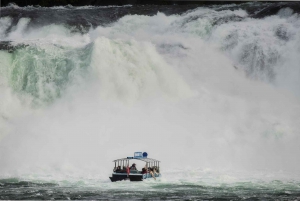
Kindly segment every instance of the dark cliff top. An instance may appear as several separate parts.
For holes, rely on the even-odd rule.
[[[241,3],[245,3],[245,1],[211,1],[191,0],[2,0],[2,5],[0,6],[6,6],[12,3],[17,4],[17,5],[22,7],[24,6],[37,5],[45,7],[58,6],[72,5],[73,6],[84,6],[88,5],[97,6],[118,5],[129,5],[127,4],[136,5],[146,4],[151,5],[172,5],[176,4],[178,5],[197,4],[201,5],[220,4],[227,4],[234,3],[236,4]]]

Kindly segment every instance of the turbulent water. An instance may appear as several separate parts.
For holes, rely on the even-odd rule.
[[[241,200],[300,200],[300,134],[300,11],[299,3],[278,3],[249,3],[201,7],[193,6],[172,6],[74,7],[70,6],[47,8],[30,6],[23,8],[13,5],[1,8],[0,33],[0,199],[117,199],[130,200],[134,199]],[[132,183],[127,181],[111,183],[109,179],[113,166],[112,160],[132,155],[136,151],[147,151],[150,157],[161,161],[162,180]],[[139,169],[145,164],[137,163]]]

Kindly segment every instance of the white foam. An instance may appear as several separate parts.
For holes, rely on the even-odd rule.
[[[23,36],[23,32],[24,34],[26,27],[27,29],[27,26],[30,21],[30,19],[28,18],[21,18],[16,26],[12,28],[12,30],[9,35],[8,34],[7,40],[22,40]]]
[[[7,29],[8,29],[11,23],[12,19],[9,17],[3,17],[5,18],[0,18],[0,39],[1,39],[5,38]]]

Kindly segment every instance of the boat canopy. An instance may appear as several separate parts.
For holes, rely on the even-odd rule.
[[[129,157],[125,158],[117,159],[113,161],[115,164],[115,168],[118,164],[118,166],[129,166],[129,161],[133,159],[138,160],[140,160],[146,162],[146,167],[156,166],[159,167],[159,162],[161,161],[154,159],[146,157],[149,155],[145,152],[144,153],[140,152],[135,152],[134,155],[134,157]]]
[[[155,159],[147,158],[139,158],[131,157],[133,158],[126,157],[128,158],[123,158],[114,160],[113,162],[117,162],[126,160],[130,160],[134,159],[139,160],[146,162],[161,162]]]

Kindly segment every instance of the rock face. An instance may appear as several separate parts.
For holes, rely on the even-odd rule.
[[[166,5],[181,4],[214,4],[234,3],[238,3],[240,2],[212,1],[188,0],[2,0],[2,6],[6,6],[11,3],[14,3],[20,6],[37,5],[46,7],[57,6],[71,5],[75,6],[96,5],[94,6],[116,5],[125,5],[132,4],[130,5],[141,4]]]
[[[292,9],[291,13],[300,13],[300,2],[279,2],[275,4],[271,4],[267,7],[256,13],[250,16],[253,18],[264,18],[264,17],[277,14],[281,9],[285,9],[288,8]]]

